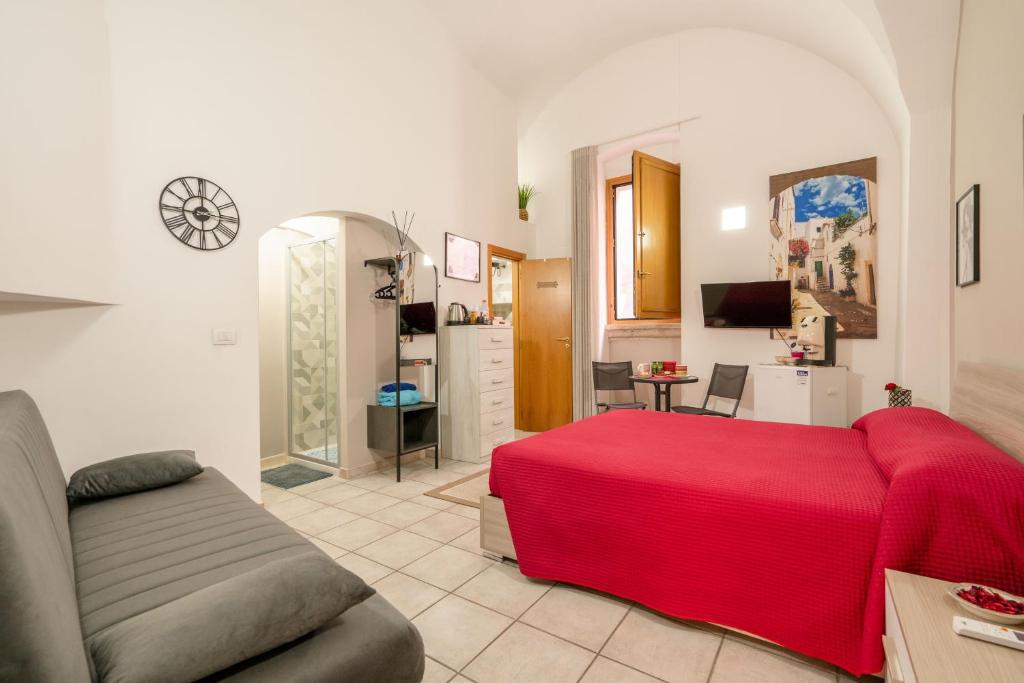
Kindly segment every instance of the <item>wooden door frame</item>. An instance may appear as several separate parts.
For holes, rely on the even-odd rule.
[[[511,264],[513,284],[512,288],[513,354],[514,385],[516,389],[514,393],[514,427],[518,427],[520,412],[520,372],[521,364],[519,358],[519,324],[520,320],[519,305],[519,263],[528,257],[525,253],[488,243],[487,254],[488,276],[487,281],[488,307],[493,316],[492,260],[495,255],[509,260]]]

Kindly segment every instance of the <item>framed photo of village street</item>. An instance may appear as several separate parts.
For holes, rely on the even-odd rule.
[[[836,317],[838,338],[876,339],[878,326],[876,271],[878,252],[877,197],[877,158],[872,158],[772,176],[769,181],[770,280],[788,280],[792,283],[794,327],[806,316],[829,315]],[[782,331],[786,339],[797,336],[792,331]]]

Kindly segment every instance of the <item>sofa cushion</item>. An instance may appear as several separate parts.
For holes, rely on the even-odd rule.
[[[195,459],[193,451],[176,450],[137,454],[120,457],[94,464],[77,471],[71,477],[67,489],[67,497],[75,501],[93,498],[101,498],[139,492],[176,484],[201,473],[203,469]]]
[[[303,636],[375,593],[362,580],[311,546],[307,553],[274,561],[125,620],[94,635],[86,642],[100,680],[111,683],[147,682],[152,683],[188,682],[215,673]]]
[[[357,681],[361,683],[418,683],[423,677],[425,662],[423,640],[414,625],[378,594],[355,606],[306,637],[225,670],[204,680],[246,683],[276,683],[300,680],[304,683],[335,683],[339,681]]]
[[[119,622],[278,559],[310,552],[311,545],[293,530],[253,502],[218,471],[207,467],[203,473],[174,486],[95,501],[73,507],[70,515],[82,632],[86,639]]]
[[[65,490],[66,483],[45,425],[34,402],[22,391],[0,393],[0,613],[6,618],[0,618],[0,681],[89,681],[90,673],[79,626]]]

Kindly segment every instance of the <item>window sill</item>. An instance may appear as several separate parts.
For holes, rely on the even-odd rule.
[[[666,321],[662,322],[650,321],[625,323],[621,322],[607,324],[605,330],[605,335],[609,340],[632,339],[648,339],[681,338],[681,321]]]

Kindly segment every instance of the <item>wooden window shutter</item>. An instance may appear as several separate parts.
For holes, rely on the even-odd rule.
[[[634,212],[635,273],[635,314],[638,319],[668,319],[681,317],[681,274],[680,211],[680,166],[640,152],[634,152],[632,157]]]

